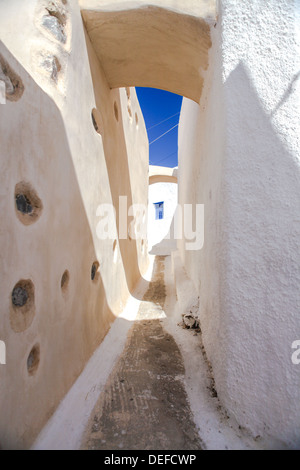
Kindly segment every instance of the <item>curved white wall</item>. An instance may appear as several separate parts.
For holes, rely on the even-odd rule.
[[[27,448],[73,383],[123,307],[147,265],[148,257],[140,240],[101,238],[99,206],[103,204],[118,206],[118,195],[127,196],[129,204],[147,204],[148,165],[148,141],[144,121],[134,89],[110,90],[92,46],[86,36],[77,1],[27,0],[13,0],[0,3],[0,77],[19,85],[13,95],[8,95],[6,104],[0,104],[0,191],[1,239],[0,262],[1,279],[0,288],[0,340],[6,342],[6,365],[0,365],[0,448],[10,449]],[[25,220],[16,205],[16,185],[19,190],[32,188],[41,204],[39,217]],[[12,304],[14,287],[20,283],[29,286],[30,302],[22,306]],[[97,107],[98,131],[94,127],[91,111]],[[113,218],[112,223],[116,233],[118,220]],[[56,24],[63,14],[64,24]]]

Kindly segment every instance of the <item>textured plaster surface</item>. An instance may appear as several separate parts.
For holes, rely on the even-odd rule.
[[[253,435],[269,436],[269,447],[299,448],[300,422],[299,394],[300,384],[299,368],[291,362],[292,349],[290,344],[299,337],[299,216],[300,208],[299,189],[300,179],[299,156],[299,37],[296,33],[297,1],[250,2],[225,1],[221,2],[219,23],[212,33],[212,48],[210,54],[210,66],[199,107],[184,100],[181,118],[179,164],[179,202],[195,201],[205,204],[205,243],[202,252],[190,254],[180,250],[188,273],[195,283],[200,294],[200,311],[204,345],[212,365],[220,400],[241,425],[249,429]]]
[[[0,446],[4,448],[27,448],[76,379],[122,309],[147,265],[147,250],[133,240],[99,240],[96,229],[98,223],[97,208],[100,203],[113,203],[118,211],[118,195],[126,195],[129,203],[146,203],[148,175],[147,135],[134,89],[111,90],[111,87],[139,85],[156,86],[183,94],[195,101],[184,99],[179,132],[179,202],[205,204],[205,238],[203,250],[187,253],[179,242],[181,257],[188,275],[193,280],[198,296],[203,341],[212,369],[220,402],[235,421],[255,435],[268,438],[268,447],[300,447],[300,380],[299,367],[291,362],[292,342],[299,339],[299,234],[299,182],[299,95],[300,69],[299,2],[290,0],[238,2],[231,0],[220,1],[217,22],[214,2],[143,1],[112,4],[103,0],[80,0],[87,31],[86,35],[76,0],[13,1],[0,3],[1,73],[8,87],[7,103],[1,106],[1,186],[1,298],[0,333],[6,345],[7,363],[0,370]],[[13,288],[21,279],[34,283],[35,315],[22,331],[12,331],[9,315]],[[16,216],[15,191],[18,183],[25,187],[31,185],[42,204],[38,219],[27,226]],[[33,361],[31,351],[39,352],[38,363],[31,374],[27,369]],[[61,279],[67,269],[69,274],[68,286],[62,289]],[[99,262],[99,271],[92,282],[91,265]],[[95,108],[99,126],[96,133],[91,114]],[[19,81],[19,93],[14,95],[12,88]],[[182,43],[183,30],[188,43]],[[153,36],[153,24],[159,29]]]

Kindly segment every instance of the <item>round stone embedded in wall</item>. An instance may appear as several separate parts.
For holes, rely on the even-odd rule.
[[[31,324],[33,320],[35,314],[34,291],[34,286],[31,280],[27,279],[28,280],[20,280],[14,287],[11,293],[10,323],[12,328],[15,332],[21,332],[26,330]]]
[[[31,214],[33,210],[33,208],[28,198],[23,194],[17,194],[16,197],[16,202],[17,210],[21,212],[23,214]]]
[[[67,40],[67,28],[66,30],[67,20],[66,10],[54,2],[50,2],[46,8],[47,14],[43,15],[41,22],[43,27],[57,40],[63,44],[65,44]]]
[[[43,207],[42,203],[36,192],[33,188],[30,183],[22,181],[16,185],[15,190],[15,207],[17,216],[20,221],[25,225],[29,225],[37,221],[41,214]]]
[[[39,58],[39,65],[42,71],[49,77],[57,84],[59,79],[59,77],[61,70],[61,65],[58,58],[52,54],[50,53],[40,53]]]
[[[40,348],[39,344],[36,344],[31,350],[28,356],[27,361],[27,370],[29,375],[31,376],[35,374],[39,365],[40,359]]]
[[[24,91],[24,86],[21,79],[12,69],[8,62],[4,58],[0,53],[0,78],[1,82],[4,82],[5,86],[5,93],[7,101],[18,101],[21,97]]]
[[[14,288],[12,294],[12,302],[14,306],[21,307],[25,305],[28,299],[28,294],[27,290],[24,287],[18,286]]]
[[[96,282],[99,278],[100,275],[99,270],[100,265],[98,261],[96,261],[92,264],[91,271],[91,280],[94,282]]]

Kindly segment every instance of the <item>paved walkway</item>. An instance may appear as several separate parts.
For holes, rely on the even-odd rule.
[[[192,416],[184,386],[184,367],[182,357],[173,337],[164,330],[162,323],[162,319],[165,315],[163,310],[166,298],[166,291],[164,279],[165,256],[156,256],[152,279],[141,303],[138,315],[129,333],[125,349],[116,364],[99,398],[90,418],[83,441],[82,449],[129,450],[137,449],[162,450],[192,450],[201,449],[201,443]]]

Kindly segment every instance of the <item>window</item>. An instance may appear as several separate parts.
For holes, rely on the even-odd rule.
[[[154,203],[155,209],[155,220],[163,219],[164,217],[164,202],[156,202],[158,203]]]

